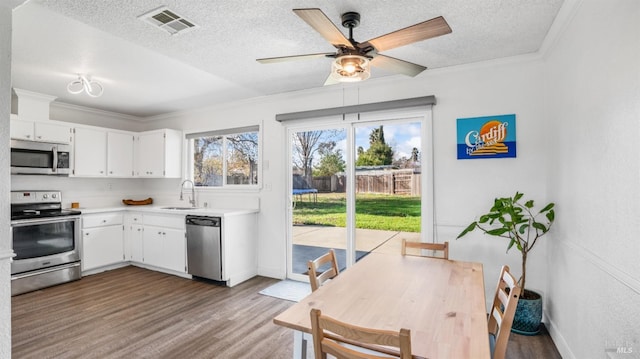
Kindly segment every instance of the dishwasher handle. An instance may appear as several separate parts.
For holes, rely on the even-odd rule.
[[[221,218],[219,217],[196,216],[189,215],[187,216],[186,217],[186,224],[188,225],[201,226],[216,227],[220,227],[221,225]]]

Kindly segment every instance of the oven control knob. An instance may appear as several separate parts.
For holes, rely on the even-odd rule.
[[[52,198],[55,198],[53,199],[57,198],[57,194],[53,193],[55,194],[52,194]]]
[[[43,194],[42,198],[43,196],[43,199],[47,199],[48,198],[48,194]]]

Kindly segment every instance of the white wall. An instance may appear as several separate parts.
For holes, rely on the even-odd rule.
[[[546,185],[544,161],[547,155],[545,144],[539,140],[545,137],[543,96],[542,63],[533,56],[520,59],[444,70],[429,71],[415,79],[397,78],[368,81],[357,86],[336,86],[281,95],[185,113],[163,116],[152,123],[154,127],[180,128],[187,132],[209,129],[235,127],[263,123],[263,157],[269,168],[263,172],[263,180],[273,189],[259,191],[261,205],[259,249],[259,274],[284,278],[286,270],[285,263],[286,234],[285,227],[286,199],[289,193],[286,187],[286,167],[290,163],[285,157],[285,127],[274,120],[275,114],[430,95],[435,95],[438,102],[433,108],[436,211],[438,240],[452,242],[451,258],[484,262],[487,296],[493,295],[500,266],[508,263],[516,273],[520,272],[518,251],[505,254],[507,242],[474,234],[456,242],[455,236],[482,211],[489,209],[494,197],[514,194],[518,189],[540,201],[546,201]],[[517,117],[518,158],[457,161],[456,156],[456,118],[503,114],[515,113]],[[541,244],[532,254],[528,279],[529,287],[545,292],[545,243]]]
[[[583,0],[576,14],[551,51],[546,64],[546,126],[553,137],[549,159],[549,194],[557,203],[557,223],[549,250],[549,294],[547,298],[547,311],[554,339],[564,358],[584,358],[605,357],[605,349],[631,348],[635,359],[640,351],[640,178],[640,154],[635,145],[640,133],[640,3],[636,0],[618,0],[613,3],[595,0]]]
[[[0,166],[3,170],[0,174],[0,358],[11,358],[11,316],[10,283],[10,256],[12,246],[10,232],[10,227],[9,166],[10,151],[8,146],[0,146]],[[9,143],[10,139],[9,130],[9,123],[11,100],[11,45],[12,23],[12,8],[3,1],[0,5],[0,143]]]

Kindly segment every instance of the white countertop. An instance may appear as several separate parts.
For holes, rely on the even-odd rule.
[[[120,206],[96,208],[78,208],[83,214],[87,214],[122,211],[135,212],[178,215],[197,215],[223,217],[255,213],[259,213],[259,209],[237,209],[211,208],[206,208],[172,209],[165,209],[165,207],[170,207],[187,208],[185,207],[166,205],[142,205],[138,206]]]

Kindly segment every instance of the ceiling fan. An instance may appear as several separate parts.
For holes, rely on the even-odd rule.
[[[370,77],[370,65],[392,72],[414,77],[426,69],[424,66],[380,54],[380,52],[453,32],[445,19],[441,16],[362,42],[358,42],[353,39],[353,29],[360,24],[360,14],[356,12],[347,12],[341,15],[342,26],[349,29],[349,39],[338,28],[320,9],[314,8],[308,9],[292,9],[297,15],[319,33],[336,48],[336,52],[310,54],[256,59],[263,64],[328,57],[336,59],[332,62],[331,72],[324,85],[329,85],[341,82],[352,82],[365,80]]]

